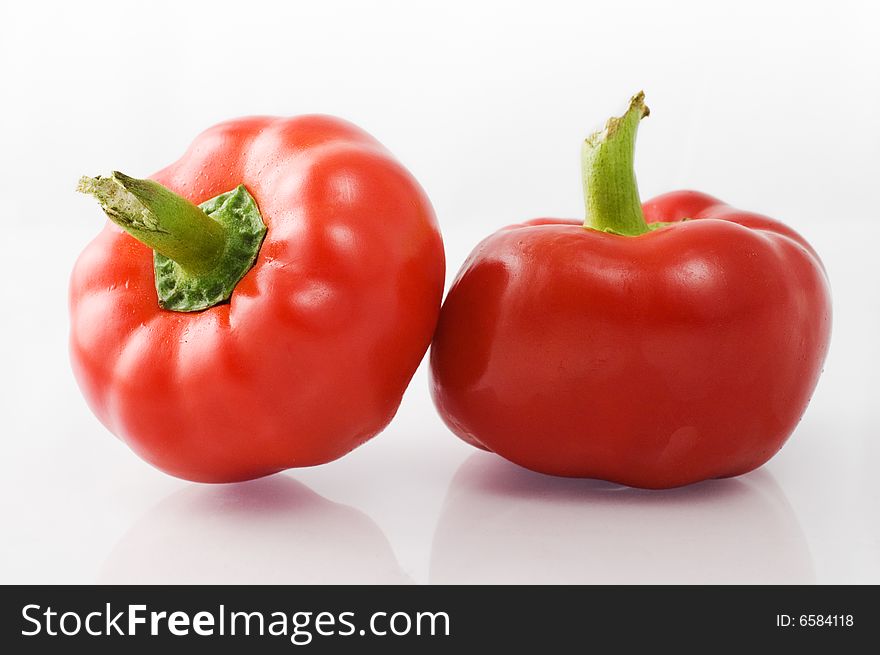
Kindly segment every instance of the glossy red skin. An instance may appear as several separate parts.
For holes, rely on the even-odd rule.
[[[441,238],[431,205],[416,181],[376,140],[352,124],[325,115],[290,118],[252,117],[219,124],[200,135],[182,158],[152,178],[197,204],[243,183],[256,200],[268,229],[256,263],[235,289],[230,302],[195,314],[166,311],[158,307],[153,277],[152,251],[110,223],[79,257],[70,284],[70,348],[74,372],[87,401],[100,420],[144,459],[169,474],[195,481],[226,482],[256,478],[291,467],[316,465],[338,458],[376,434],[391,420],[409,381],[431,340],[442,296],[445,263]]]
[[[540,219],[502,229],[480,243],[464,264],[445,300],[431,352],[432,394],[448,426],[465,441],[494,452],[529,469],[555,475],[598,478],[642,488],[670,488],[706,479],[741,475],[763,464],[780,449],[801,418],[815,387],[828,349],[831,320],[830,294],[823,266],[812,248],[791,229],[764,216],[737,210],[703,193],[680,191],[664,195],[643,204],[647,222],[683,222],[633,238],[584,229],[579,221]]]

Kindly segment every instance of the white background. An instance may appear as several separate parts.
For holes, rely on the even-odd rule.
[[[877,188],[880,170],[880,52],[876,3],[674,2],[326,2],[94,3],[0,3],[0,263],[0,353],[2,582],[361,582],[880,582],[880,412],[877,401],[879,320]],[[445,238],[450,278],[475,242],[502,225],[535,216],[581,216],[578,152],[581,139],[643,87],[653,112],[640,132],[637,166],[643,198],[674,188],[693,187],[787,222],[809,238],[826,262],[834,291],[835,325],[830,357],[811,406],[789,444],[766,467],[745,477],[666,492],[632,491],[593,481],[563,480],[531,474],[458,442],[438,420],[429,399],[424,367],[417,373],[394,422],[383,434],[337,463],[241,485],[196,486],[165,476],[140,461],[95,421],[78,393],[67,359],[66,284],[74,258],[104,222],[94,202],[72,192],[78,176],[116,169],[144,177],[178,157],[197,132],[218,121],[243,114],[333,113],[355,121],[382,141],[416,174],[435,204]]]

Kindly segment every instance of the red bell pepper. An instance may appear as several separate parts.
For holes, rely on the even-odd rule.
[[[555,475],[599,478],[638,487],[667,488],[712,478],[740,475],[763,464],[780,449],[801,418],[817,382],[829,344],[831,304],[825,271],[815,251],[797,232],[763,215],[737,210],[708,195],[690,191],[669,193],[641,205],[632,168],[637,124],[649,112],[640,93],[623,116],[609,120],[604,130],[585,140],[583,155],[587,220],[540,219],[504,228],[481,242],[465,262],[445,300],[431,352],[432,391],[437,407],[452,431],[468,442],[531,469]]]
[[[431,205],[416,181],[375,139],[353,125],[329,116],[306,116],[289,119],[255,117],[225,122],[200,135],[181,159],[145,181],[121,175],[82,180],[80,189],[96,196],[112,221],[79,257],[70,284],[71,354],[74,372],[88,403],[102,422],[148,462],[173,475],[196,481],[226,482],[259,477],[291,467],[315,465],[338,458],[372,437],[390,421],[433,333],[441,299],[445,267],[442,243]]]

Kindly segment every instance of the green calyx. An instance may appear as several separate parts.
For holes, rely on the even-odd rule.
[[[266,230],[256,202],[243,185],[209,200],[197,206],[154,181],[135,179],[118,172],[106,177],[82,177],[76,190],[96,197],[108,218],[138,240],[154,250],[155,282],[160,308],[183,312],[200,311],[227,301],[238,283],[256,261]]]
[[[622,116],[610,118],[603,129],[587,137],[582,148],[582,167],[586,217],[583,227],[626,236],[635,236],[649,232],[649,228],[644,218],[633,166],[636,134],[640,120],[649,115],[649,109],[644,103],[644,93],[640,92],[631,99],[628,109]]]

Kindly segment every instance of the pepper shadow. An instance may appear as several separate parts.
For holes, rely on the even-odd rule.
[[[478,452],[469,457],[456,472],[447,494],[433,542],[430,567],[431,583],[609,584],[748,583],[763,584],[814,583],[815,573],[807,542],[791,506],[769,472],[763,469],[736,479],[714,480],[667,491],[638,490],[600,481],[551,477],[523,469],[493,454]]]
[[[193,485],[171,494],[145,513],[123,536],[106,559],[99,575],[99,583],[122,584],[404,584],[411,582],[401,569],[386,537],[373,520],[354,508],[329,501],[297,481],[283,474],[248,482],[228,485]]]

